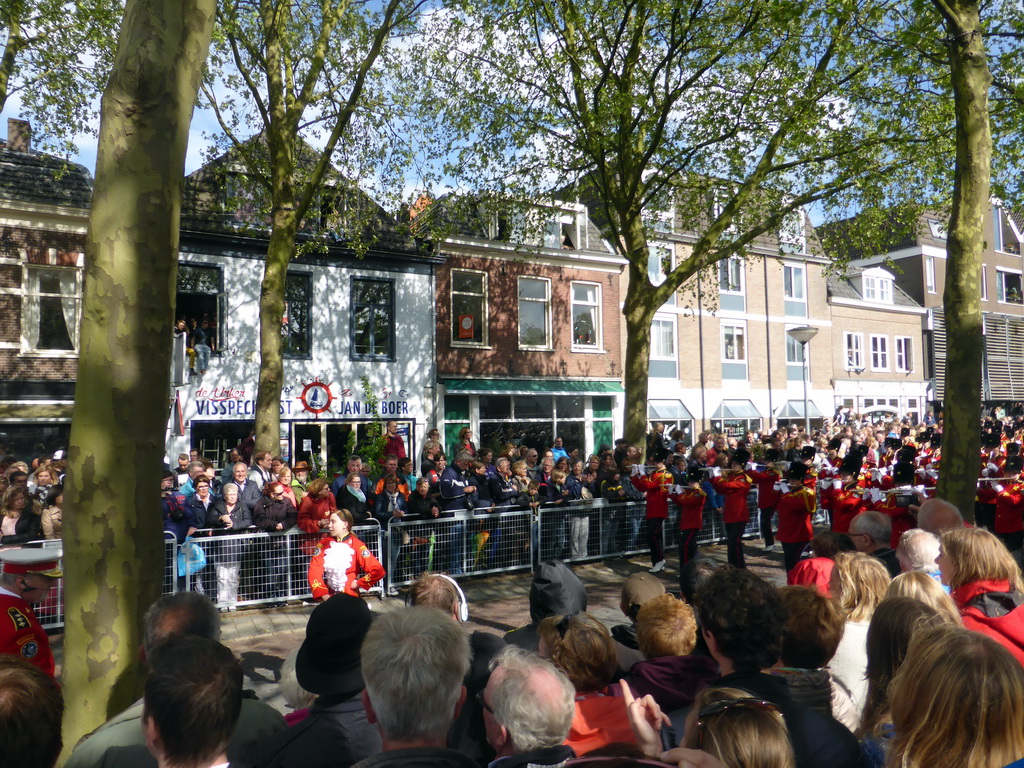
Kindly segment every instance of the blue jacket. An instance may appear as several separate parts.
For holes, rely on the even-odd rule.
[[[376,496],[373,512],[373,515],[385,528],[394,515],[389,510],[389,500],[386,492]],[[396,495],[396,509],[406,515],[409,510],[407,502],[403,493],[400,490]]]
[[[465,488],[469,485],[468,473],[465,473],[454,464],[445,468],[439,480],[439,485],[441,496],[441,511],[468,510]]]

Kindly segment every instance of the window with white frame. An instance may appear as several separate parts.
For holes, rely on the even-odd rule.
[[[802,210],[796,210],[786,216],[779,231],[779,249],[781,253],[792,254],[806,254],[806,235],[804,217]]]
[[[550,292],[550,280],[544,278],[518,277],[519,347],[549,349],[551,345]]]
[[[911,337],[898,336],[894,338],[895,356],[895,368],[896,372],[905,373],[909,373],[913,371],[912,341]]]
[[[652,285],[660,285],[665,281],[668,274],[674,269],[673,252],[671,248],[664,245],[653,244],[649,246],[648,267],[648,275]],[[669,305],[675,305],[675,295],[673,292],[665,303]]]
[[[997,300],[1002,303],[1019,304],[1024,303],[1024,293],[1022,293],[1022,277],[1020,273],[1009,272],[996,269]]]
[[[983,264],[981,270],[981,279],[980,294],[982,300],[988,300],[987,281],[987,266]]]
[[[745,326],[728,324],[722,324],[722,358],[723,362],[746,362]]]
[[[24,268],[24,294],[22,304],[22,347],[24,351],[53,353],[62,352],[73,352],[78,349],[81,302],[81,269],[75,266],[56,266],[36,264],[26,264]]]
[[[804,361],[803,356],[804,345],[802,344],[787,333],[786,336],[786,362],[790,365],[797,365],[802,366]]]
[[[925,277],[926,289],[928,293],[936,293],[935,260],[933,256],[925,256]]]
[[[585,241],[585,225],[581,226],[576,214],[572,211],[559,210],[550,212],[550,217],[545,223],[545,230],[544,245],[548,248],[567,250],[575,250],[586,247]]]
[[[871,367],[873,371],[889,371],[888,348],[888,337],[884,335],[870,335],[871,359]]]
[[[572,348],[583,349],[599,349],[601,345],[601,285],[594,283],[572,282],[571,287],[572,338]]]
[[[472,270],[454,269],[451,272],[451,343],[459,345],[486,345],[488,340],[487,317],[487,273]]]
[[[651,346],[649,370],[649,376],[659,378],[678,378],[676,363],[676,321],[672,319],[661,319],[657,318],[652,321],[651,332]]]
[[[737,257],[732,257],[718,262],[719,272],[719,288],[722,293],[737,293],[742,294],[744,291],[744,264],[743,260]]]
[[[863,343],[863,333],[844,332],[845,364],[845,369],[859,371],[864,370]]]
[[[804,265],[790,265],[788,264],[783,266],[784,276],[784,295],[787,300],[802,302],[806,301],[805,282],[806,271]]]
[[[891,278],[881,275],[876,275],[864,274],[862,278],[863,299],[880,303],[892,303],[893,299],[893,282]]]

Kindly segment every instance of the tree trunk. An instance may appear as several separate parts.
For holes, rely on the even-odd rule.
[[[623,367],[625,392],[624,437],[644,453],[647,428],[648,384],[651,344],[651,326],[654,315],[659,305],[652,298],[647,272],[632,260],[628,263],[629,281],[623,307],[626,329],[626,343]]]
[[[295,237],[297,230],[297,219],[289,212],[275,215],[275,222],[269,242],[260,297],[260,343],[261,361],[256,406],[256,449],[277,455],[280,451],[280,401],[283,384],[282,335],[281,330],[285,303],[284,299],[287,270],[295,252]]]
[[[182,180],[191,115],[213,28],[215,0],[128,0],[114,67],[103,97],[95,184],[87,238],[79,368],[69,452],[64,560],[66,615],[63,680],[67,710],[64,721],[65,756],[81,737],[130,704],[141,688],[137,658],[143,613],[159,594],[164,563],[158,490],[168,412],[168,387]]]
[[[941,472],[938,493],[958,507],[967,520],[973,520],[980,441],[979,421],[983,343],[980,292],[981,263],[986,234],[984,228],[985,214],[989,204],[990,167],[992,146],[988,105],[988,91],[991,80],[983,40],[978,3],[946,3],[936,0],[936,5],[944,17],[950,42],[950,60],[956,119],[956,162],[952,206],[948,231],[944,303],[947,334],[947,356],[944,407],[944,435]]]

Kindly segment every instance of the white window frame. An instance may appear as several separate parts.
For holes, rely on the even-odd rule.
[[[783,263],[783,280],[784,296],[785,300],[807,304],[807,273],[806,264],[800,263]],[[787,272],[794,272],[794,278],[790,280],[790,284],[795,287],[799,285],[801,296],[790,295],[792,292],[786,288],[786,276]],[[797,271],[801,274],[799,281],[795,280]]]
[[[466,347],[479,348],[488,346],[489,340],[488,334],[489,326],[488,275],[485,271],[461,268],[452,268],[449,277],[449,306],[451,322],[450,343],[451,347]],[[459,339],[457,335],[458,318],[455,313],[454,300],[456,295],[463,295],[475,297],[479,294],[458,292],[454,288],[455,282],[454,278],[456,273],[464,273],[482,277],[482,303],[483,311],[480,321],[482,326],[481,341],[477,342],[471,339]]]
[[[656,317],[652,320],[651,345],[650,359],[655,360],[677,362],[678,357],[677,353],[678,349],[677,324],[674,318]],[[671,329],[672,349],[670,353],[666,353],[662,350],[658,349],[658,345],[661,335],[654,332],[653,328],[655,324],[667,326]]]
[[[865,369],[864,358],[864,334],[857,332],[844,332],[844,338],[845,370],[856,371],[861,371]]]
[[[913,370],[913,348],[912,337],[906,336],[894,336],[894,359],[895,371],[898,373],[911,373]]]
[[[1007,293],[1004,280],[1004,277],[1008,275],[1015,275],[1020,279],[1022,274],[1019,270],[996,268],[997,303],[999,303],[1019,305],[1024,302],[1024,295],[1021,301],[1012,302],[1007,300]],[[1022,293],[1024,293],[1024,279],[1021,279],[1022,287]]]
[[[786,254],[805,254],[807,250],[807,245],[805,215],[801,208],[793,211],[784,218],[778,234],[779,240],[779,252]]]
[[[926,291],[931,294],[936,294],[935,260],[933,256],[927,255],[925,257],[925,277]]]
[[[575,309],[577,305],[593,308],[595,339],[594,344],[576,344],[574,328],[569,328],[572,335],[572,351],[603,351],[602,293],[602,287],[600,283],[587,281],[571,281],[570,286],[570,323],[574,323]],[[593,303],[587,302],[577,302],[574,289],[577,285],[595,288],[597,300]]]
[[[988,300],[987,283],[987,265],[983,264],[981,268],[981,283],[980,290],[981,300],[986,301]]]
[[[744,260],[737,256],[733,256],[718,262],[719,272],[718,287],[720,293],[735,295],[745,295],[745,264]],[[721,273],[723,268],[726,270],[729,281],[729,285],[732,286],[732,275],[730,274],[734,268],[738,270],[738,287],[726,289],[722,287]]]
[[[790,354],[791,350],[796,351],[802,358],[805,348],[809,357],[809,343],[805,345],[794,339],[786,332],[786,365],[804,367],[804,359],[792,360]],[[787,331],[790,329],[787,326]]]
[[[81,266],[27,263],[23,264],[22,284],[21,331],[21,354],[43,357],[76,357],[79,353],[82,300],[82,271]],[[27,330],[39,322],[39,300],[43,298],[55,298],[65,300],[69,298],[63,294],[43,293],[33,287],[38,284],[36,275],[43,272],[57,273],[66,277],[73,276],[74,288],[74,320],[68,328],[72,349],[46,349],[36,348]]]
[[[876,303],[882,303],[891,304],[893,301],[893,280],[884,276],[864,274],[862,277],[862,290],[864,300]]]
[[[889,363],[888,336],[883,334],[871,334],[869,338],[869,350],[871,367],[871,371],[886,372],[890,371]]]
[[[546,350],[552,349],[552,320],[551,315],[552,305],[551,279],[537,276],[524,275],[517,278],[517,334],[518,348],[523,349]],[[543,303],[545,312],[545,343],[541,345],[531,345],[522,343],[521,313],[520,308],[523,301],[535,303]],[[525,299],[520,296],[519,287],[523,280],[539,281],[545,285],[545,296],[544,300],[527,298]]]
[[[747,327],[745,323],[731,322],[722,322],[720,328],[720,345],[721,361],[724,363],[747,364],[747,352],[748,348]],[[738,330],[743,339],[742,352],[742,356],[729,358],[727,355],[726,340],[726,328]]]

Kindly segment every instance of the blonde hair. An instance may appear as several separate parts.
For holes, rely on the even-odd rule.
[[[637,616],[636,631],[639,648],[646,659],[670,656],[683,656],[691,653],[696,644],[696,623],[692,609],[689,605],[670,594],[662,594],[647,601],[640,607]]]
[[[703,708],[718,702],[752,699],[750,692],[731,688],[709,688],[698,694],[692,712],[693,728],[688,719],[685,746],[703,750],[728,766],[755,766],[759,768],[795,768],[796,763],[788,732],[782,715],[777,709],[745,706],[734,706],[700,719],[703,729],[699,745],[697,722]]]
[[[884,599],[890,579],[888,571],[878,558],[859,552],[841,552],[836,555],[834,573],[838,577],[839,589],[833,598],[846,615],[847,621],[862,622],[870,620],[875,608]]]
[[[961,528],[944,533],[940,538],[941,552],[950,563],[950,572],[942,574],[946,583],[953,589],[972,582],[987,580],[1007,580],[1011,591],[1022,590],[1020,570],[1007,549],[997,537],[984,529],[976,528]]]
[[[611,681],[617,666],[617,653],[610,632],[604,624],[586,612],[569,617],[555,615],[542,620],[538,626],[538,634],[551,650],[550,660],[565,673],[578,693],[587,693],[603,690]]]
[[[932,608],[945,619],[956,626],[962,626],[962,620],[954,602],[935,578],[926,573],[918,571],[911,571],[899,575],[890,584],[885,595],[886,599],[893,597],[907,597],[918,601]]]
[[[38,514],[33,500],[27,488],[20,485],[14,485],[8,487],[0,498],[0,503],[4,516],[11,517],[15,517],[12,505],[14,497],[19,495],[25,498],[25,506],[20,514],[26,515],[33,514]]]
[[[890,685],[890,705],[895,734],[890,746],[889,765],[906,768],[1000,768],[1024,756],[1024,669],[1005,648],[983,634],[960,628],[935,627],[921,629],[913,634],[906,658]]]

